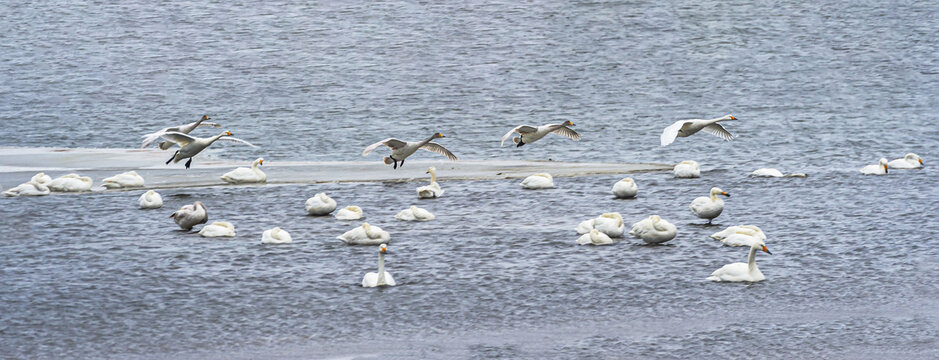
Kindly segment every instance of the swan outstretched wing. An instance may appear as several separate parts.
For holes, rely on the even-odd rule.
[[[534,127],[526,125],[521,125],[512,129],[508,132],[501,138],[501,142],[500,147],[504,145],[505,141],[511,138],[512,134],[515,133],[523,134],[537,131],[538,130]]]
[[[196,140],[196,138],[184,133],[176,132],[165,132],[159,136],[168,141],[179,144],[181,147],[186,145]]]
[[[459,159],[443,146],[432,142],[430,142],[420,147],[422,149],[427,150],[433,152],[446,156],[450,160],[455,161]]]
[[[140,137],[144,138],[142,142],[141,149],[145,148],[149,146],[158,139],[164,134],[165,134],[168,128],[149,134],[143,135]]]
[[[241,143],[255,148],[258,148],[258,146],[244,140],[228,136],[224,136],[220,138],[219,139],[219,140],[235,142]]]
[[[664,129],[662,134],[660,138],[661,146],[666,146],[672,143],[676,139],[678,132],[684,124],[688,123],[689,121],[681,120],[683,121],[678,121]]]
[[[715,122],[715,123],[704,127],[702,130],[708,133],[719,137],[726,141],[732,140],[735,137],[725,129],[719,124]]]
[[[400,148],[406,146],[406,142],[397,139],[391,138],[386,139],[382,140],[366,147],[361,155],[365,156],[379,147],[383,145],[387,146],[393,150],[399,149]]]
[[[555,129],[550,132],[559,135],[564,136],[576,141],[580,140],[581,136],[575,131],[565,126],[561,126]]]

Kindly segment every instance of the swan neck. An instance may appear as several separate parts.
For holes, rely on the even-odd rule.
[[[378,269],[378,280],[377,284],[380,285],[384,285],[386,282],[385,278],[384,253],[380,252],[379,256]]]
[[[755,259],[757,248],[755,247],[751,247],[748,257],[748,267],[750,271],[754,270],[756,268]]]
[[[430,181],[432,185],[435,181],[436,183],[436,172],[434,171],[432,171],[430,172],[431,176],[431,180]]]

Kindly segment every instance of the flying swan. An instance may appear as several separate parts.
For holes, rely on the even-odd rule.
[[[161,135],[164,139],[180,145],[180,149],[175,152],[173,157],[165,163],[168,164],[171,162],[177,163],[183,159],[189,159],[184,165],[188,169],[192,162],[192,157],[196,155],[215,142],[219,140],[229,141],[242,143],[252,147],[258,147],[244,140],[231,137],[232,133],[228,131],[224,131],[218,135],[207,138],[198,138],[179,132],[168,132]]]
[[[406,158],[415,153],[418,149],[422,149],[440,154],[453,161],[459,160],[456,156],[440,144],[431,142],[431,140],[446,137],[439,132],[422,141],[414,142],[407,142],[392,138],[388,138],[370,145],[363,150],[362,156],[366,156],[371,152],[383,145],[389,147],[392,151],[391,155],[383,159],[385,164],[394,164],[394,169],[397,169],[399,160],[402,167]]]
[[[551,133],[569,138],[575,141],[581,140],[581,136],[575,131],[567,127],[575,125],[570,120],[560,124],[548,124],[536,127],[525,125],[518,126],[512,129],[502,137],[500,147],[504,146],[504,144],[515,132],[521,135],[512,139],[517,144],[516,147],[520,147],[526,144],[532,143]]]
[[[148,147],[150,145],[164,134],[168,132],[177,132],[187,134],[198,127],[213,127],[217,128],[221,127],[218,123],[205,122],[203,121],[211,119],[207,115],[203,115],[200,120],[184,125],[164,128],[156,132],[140,136],[145,139],[142,142],[141,149]],[[167,150],[174,145],[174,142],[158,142],[158,147],[163,150]]]
[[[730,120],[737,120],[734,116],[728,115],[719,118],[707,120],[700,119],[680,120],[665,128],[660,138],[661,146],[666,146],[672,143],[678,137],[688,137],[702,130],[708,133],[719,137],[727,141],[733,140],[734,136],[721,126],[718,122]]]

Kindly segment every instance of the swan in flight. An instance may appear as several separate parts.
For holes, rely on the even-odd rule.
[[[292,238],[288,232],[278,227],[273,227],[275,228],[267,230],[262,233],[262,244],[287,244],[292,243]]]
[[[751,243],[747,263],[734,263],[725,265],[711,274],[707,279],[716,282],[756,282],[764,280],[765,276],[759,270],[755,263],[755,255],[759,249],[766,253],[772,255],[772,254],[767,248],[762,240],[756,240]]]
[[[213,127],[217,128],[221,127],[218,123],[205,122],[203,121],[211,119],[207,115],[203,115],[200,120],[184,125],[164,128],[156,132],[140,136],[145,139],[142,142],[141,149],[145,148],[149,146],[164,134],[170,132],[177,132],[187,134],[198,127]],[[174,145],[174,142],[164,142],[158,142],[158,147],[163,150],[167,150]]]
[[[55,179],[48,183],[48,186],[51,191],[58,192],[77,192],[90,191],[93,185],[93,180],[89,177],[83,177],[73,173],[71,174],[64,175]]]
[[[426,171],[431,175],[430,184],[428,185],[419,187],[416,189],[419,199],[434,198],[441,196],[444,192],[436,181],[436,168],[432,166]]]
[[[435,215],[431,213],[425,209],[412,205],[408,209],[402,210],[394,216],[396,219],[406,221],[429,221],[435,219]]]
[[[240,167],[226,173],[219,178],[224,181],[232,184],[251,183],[262,183],[266,182],[266,174],[259,169],[258,166],[263,164],[263,158],[258,158],[253,162],[251,167],[249,168]]]
[[[676,226],[656,215],[654,215],[633,224],[629,234],[633,236],[641,239],[647,243],[660,243],[670,241],[676,236],[677,232]]]
[[[153,190],[149,190],[143,194],[139,198],[139,208],[144,209],[152,209],[161,208],[163,204],[162,198],[159,193],[158,193]]]
[[[700,173],[699,166],[697,162],[692,160],[687,160],[681,162],[674,167],[673,172],[675,178],[696,178],[700,177]]]
[[[164,139],[176,143],[181,147],[165,164],[172,162],[177,163],[183,159],[190,159],[184,164],[187,169],[190,167],[193,157],[218,140],[237,142],[245,144],[249,146],[257,148],[258,147],[246,141],[232,137],[232,133],[228,131],[224,131],[218,135],[206,138],[198,138],[179,132],[168,132],[161,135]]]
[[[363,222],[362,225],[346,232],[342,235],[336,237],[349,245],[375,245],[388,243],[390,240],[390,234],[378,227],[369,225],[367,222]]]
[[[199,201],[197,201],[190,205],[185,205],[169,216],[179,225],[181,229],[187,230],[191,230],[194,225],[206,223],[208,218],[207,214],[207,210],[204,204]]]
[[[759,227],[752,225],[740,225],[738,226],[731,226],[726,229],[711,235],[711,237],[722,242],[725,246],[747,246],[751,245],[753,241],[766,241],[766,236]]]
[[[550,174],[546,173],[537,173],[532,175],[525,178],[520,184],[524,189],[549,189],[554,187],[553,178]]]
[[[728,115],[719,118],[707,120],[700,119],[680,120],[665,128],[660,138],[661,146],[666,146],[672,143],[678,137],[688,137],[702,130],[708,133],[719,137],[727,141],[732,140],[734,136],[721,126],[718,122],[732,120],[737,120],[734,116]]]
[[[895,169],[914,169],[921,168],[924,166],[922,158],[916,154],[912,153],[907,153],[904,158],[896,159],[892,160],[888,162],[888,167]]]
[[[798,173],[784,174],[780,171],[776,169],[772,168],[760,168],[750,173],[750,176],[759,177],[797,177],[804,178],[808,176],[803,173]]]
[[[575,229],[580,234],[586,234],[595,229],[608,236],[615,238],[622,237],[625,231],[625,228],[621,214],[617,212],[613,212],[611,213],[605,213],[595,218],[581,222]]]
[[[236,235],[235,233],[233,224],[226,222],[214,222],[210,224],[203,227],[198,233],[200,235],[204,237],[233,237]]]
[[[867,175],[886,175],[888,172],[888,161],[884,158],[880,158],[878,165],[868,165],[859,170],[861,173]]]
[[[614,184],[612,191],[615,197],[620,198],[633,198],[637,195],[638,191],[638,187],[633,179],[628,177],[621,180]]]
[[[144,179],[139,174],[134,171],[128,171],[114,176],[103,179],[103,187],[110,189],[127,188],[140,187],[144,186]]]
[[[356,206],[348,206],[341,209],[335,214],[335,218],[341,220],[360,220],[363,216],[363,211],[360,207]]]
[[[7,197],[28,196],[43,196],[48,195],[51,191],[48,186],[45,185],[34,180],[30,180],[30,181],[9,189],[3,192],[3,195]]]
[[[718,198],[717,195],[722,195],[730,198],[730,194],[718,188],[715,187],[710,190],[709,197],[699,197],[694,199],[690,205],[690,209],[697,217],[708,220],[708,224],[711,224],[712,220],[720,215],[724,207],[724,201]]]
[[[575,126],[570,120],[560,124],[548,124],[536,127],[525,125],[518,126],[512,129],[502,137],[500,147],[504,146],[504,144],[515,132],[521,135],[512,139],[517,144],[516,147],[520,147],[526,144],[532,143],[551,133],[569,138],[576,141],[580,140],[581,136],[575,131],[567,126]]]
[[[387,247],[384,243],[379,246],[379,253],[378,272],[369,272],[363,277],[362,284],[363,287],[393,286],[397,285],[396,284],[390,273],[385,270],[384,261],[384,257],[387,251]]]
[[[363,151],[362,156],[365,156],[379,147],[383,145],[389,147],[392,151],[391,155],[383,159],[385,164],[394,164],[394,170],[398,167],[398,161],[403,166],[405,159],[416,152],[418,149],[422,149],[440,154],[453,161],[459,160],[456,156],[440,144],[435,143],[430,141],[439,138],[446,137],[439,132],[422,141],[414,142],[407,142],[392,138],[385,139],[368,146]]]
[[[584,234],[575,242],[579,245],[608,245],[613,243],[613,241],[610,237],[596,229],[592,229],[589,233]]]
[[[337,205],[336,201],[335,201],[324,193],[318,193],[305,201],[305,210],[309,215],[320,216],[327,215],[336,209]]]

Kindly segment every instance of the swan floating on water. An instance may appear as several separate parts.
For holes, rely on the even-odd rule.
[[[393,138],[388,138],[370,145],[364,149],[362,156],[365,156],[379,147],[383,145],[388,147],[393,150],[391,155],[383,159],[385,164],[394,164],[394,170],[399,166],[398,161],[403,166],[405,159],[416,152],[418,149],[422,149],[440,154],[453,161],[459,160],[456,156],[440,144],[430,142],[434,139],[446,137],[439,132],[422,141],[414,142],[407,142]]]
[[[193,157],[214,143],[219,140],[235,142],[241,143],[256,148],[258,147],[246,141],[232,137],[232,133],[228,131],[224,131],[218,135],[206,138],[198,138],[179,132],[167,132],[161,135],[161,137],[180,146],[180,149],[175,152],[173,157],[165,163],[169,164],[170,162],[177,163],[183,159],[190,159],[184,164],[187,169],[190,167]]]
[[[320,216],[327,215],[336,209],[337,203],[331,198],[324,193],[318,193],[305,201],[305,210],[309,215]],[[360,213],[361,209],[359,209]]]
[[[750,176],[759,177],[795,177],[804,178],[808,176],[803,173],[798,173],[784,174],[780,171],[776,169],[772,168],[760,168],[750,173]]]
[[[45,184],[39,183],[31,179],[30,181],[9,189],[3,192],[3,195],[7,197],[28,196],[44,196],[50,194],[51,190]]]
[[[888,162],[885,158],[881,158],[877,165],[868,165],[859,170],[861,173],[867,175],[884,175],[888,174]]]
[[[346,232],[337,238],[350,245],[375,245],[388,243],[390,240],[390,234],[378,227],[369,225],[367,222],[363,222],[362,225]]]
[[[609,245],[613,243],[613,241],[610,237],[596,229],[592,229],[589,233],[583,234],[576,242],[580,245]]]
[[[413,205],[412,204],[409,208],[401,211],[395,215],[395,219],[406,221],[429,221],[435,219],[435,215],[426,210]]]
[[[614,184],[612,191],[615,197],[620,198],[632,198],[636,196],[638,192],[638,188],[635,182],[632,178],[627,177],[621,180]]]
[[[141,195],[138,200],[139,208],[144,209],[154,209],[161,208],[163,204],[162,198],[159,193],[158,193],[153,190],[149,190]]]
[[[436,168],[432,166],[426,171],[431,175],[430,184],[428,185],[419,187],[416,189],[419,199],[434,198],[440,197],[444,192],[436,181]]]
[[[697,217],[708,220],[708,224],[711,224],[712,220],[720,215],[724,207],[724,201],[718,198],[717,195],[721,195],[729,197],[731,195],[716,187],[715,187],[710,190],[709,197],[699,197],[694,199],[690,205],[690,209]]]
[[[249,168],[240,167],[226,173],[219,178],[228,183],[234,184],[251,183],[266,183],[266,174],[259,169],[258,166],[263,164],[263,158],[258,158],[253,162],[251,167]]]
[[[642,240],[647,243],[660,243],[670,241],[676,236],[677,232],[676,226],[656,215],[651,216],[633,224],[629,234]]]
[[[142,142],[141,149],[146,148],[147,147],[164,134],[168,132],[177,132],[187,134],[198,127],[213,127],[217,128],[221,127],[219,124],[203,121],[211,119],[207,115],[203,115],[200,120],[184,125],[164,128],[156,132],[140,136],[145,139]],[[163,141],[158,143],[158,147],[163,150],[167,150],[175,144],[172,142]]]
[[[574,125],[570,120],[560,124],[548,124],[536,127],[525,125],[518,126],[512,129],[502,137],[500,147],[504,146],[505,141],[509,139],[515,132],[521,135],[512,139],[517,147],[532,143],[551,133],[569,138],[575,141],[579,141],[581,137],[577,132],[567,127]]]
[[[207,210],[204,204],[200,201],[197,201],[190,205],[185,205],[169,216],[179,225],[181,229],[187,230],[191,230],[192,227],[198,224],[205,224],[208,218],[207,214]]]
[[[108,189],[129,188],[140,187],[144,186],[144,179],[134,171],[129,171],[103,179],[103,186]]]
[[[198,232],[201,236],[206,237],[233,237],[236,235],[235,233],[233,224],[226,222],[214,222],[210,224],[205,226]]]
[[[698,163],[692,160],[687,160],[681,162],[675,166],[673,170],[675,178],[696,178],[700,177],[700,172]]]
[[[711,237],[722,242],[725,246],[750,246],[755,241],[766,241],[766,236],[759,227],[752,225],[740,225],[738,226],[731,226],[726,229],[711,235]]]
[[[625,231],[625,226],[621,214],[617,212],[613,212],[611,213],[605,213],[595,218],[581,222],[575,229],[580,234],[585,234],[595,229],[610,237],[616,238],[621,237]]]
[[[396,284],[391,274],[385,270],[384,261],[384,257],[387,251],[387,247],[384,243],[379,246],[379,253],[378,272],[369,272],[363,277],[362,284],[363,287],[393,286],[397,285]]]
[[[524,179],[520,184],[524,189],[548,189],[554,187],[553,178],[550,174],[546,173],[536,173]]]
[[[273,227],[275,228],[267,230],[262,233],[262,244],[287,244],[292,243],[292,238],[288,232],[278,227]]]
[[[772,254],[767,248],[762,240],[758,240],[750,244],[750,249],[747,263],[734,263],[725,265],[711,274],[707,279],[716,282],[756,282],[764,280],[765,276],[759,270],[755,263],[755,256],[757,251],[761,250],[771,255]]]
[[[721,126],[718,122],[732,120],[737,120],[734,116],[728,115],[719,118],[707,120],[700,119],[680,120],[665,128],[660,137],[661,146],[666,146],[672,143],[678,137],[688,137],[702,130],[708,133],[721,138],[726,141],[732,140],[734,136]]]
[[[363,211],[360,207],[356,206],[348,206],[341,209],[335,214],[335,218],[341,220],[360,220],[363,216]]]
[[[922,158],[916,154],[912,153],[907,153],[904,158],[896,159],[892,160],[887,163],[888,167],[894,169],[915,169],[922,168],[924,165]]]
[[[79,192],[90,191],[93,185],[93,180],[89,177],[83,177],[73,173],[64,175],[57,178],[48,183],[49,189],[54,192]]]

